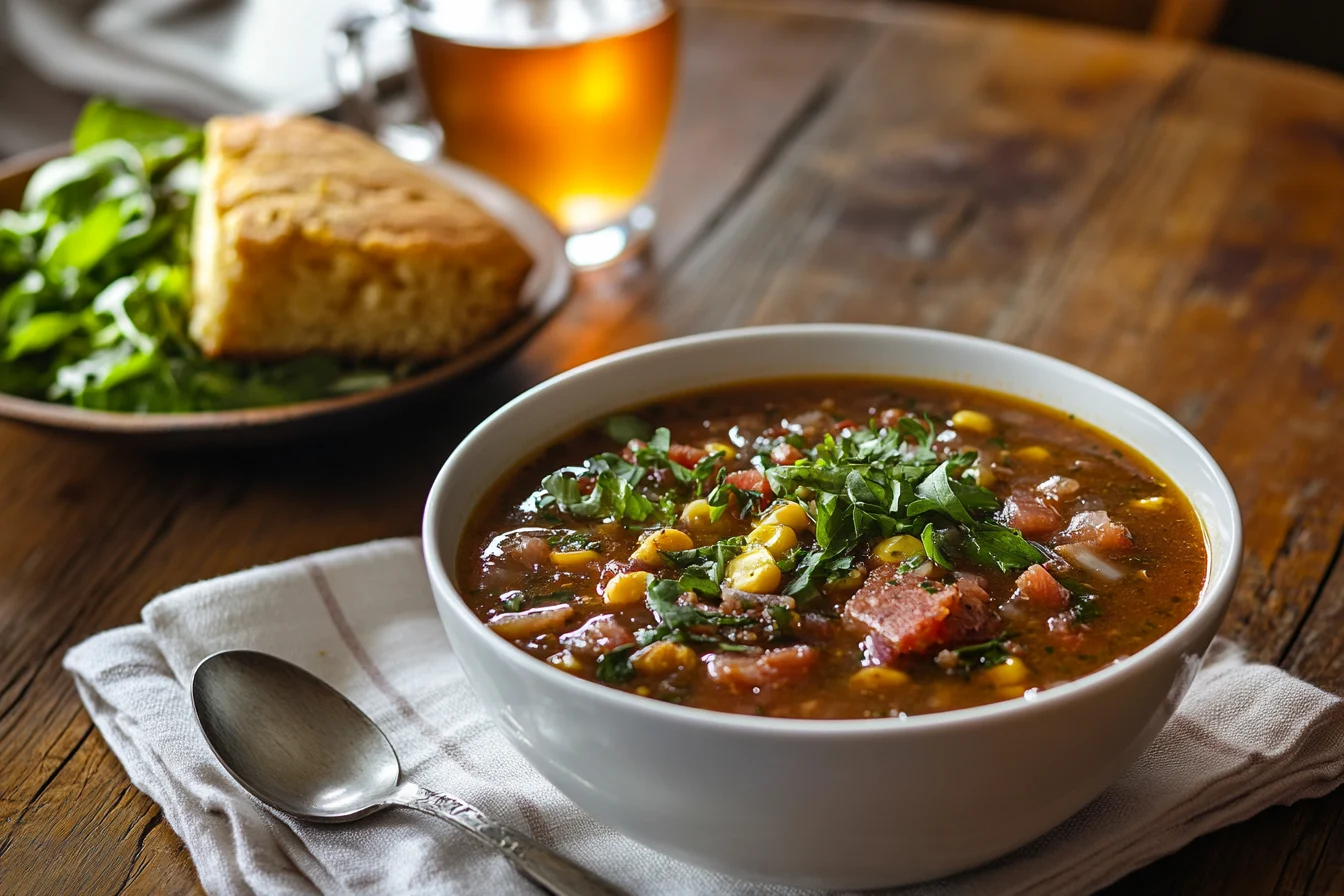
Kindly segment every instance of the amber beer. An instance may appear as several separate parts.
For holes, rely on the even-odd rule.
[[[631,7],[644,16],[624,19],[618,32],[595,16],[582,27],[591,33],[575,36],[572,16],[567,29],[533,29],[524,43],[480,34],[480,27],[455,29],[453,20],[441,15],[430,21],[413,21],[412,33],[420,72],[432,114],[442,126],[446,156],[491,174],[533,199],[568,233],[589,232],[625,219],[648,193],[659,159],[673,99],[679,21],[675,6],[631,0]]]

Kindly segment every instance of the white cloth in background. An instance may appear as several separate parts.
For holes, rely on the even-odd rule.
[[[661,856],[586,817],[528,766],[486,719],[465,680],[438,621],[417,540],[404,539],[347,548],[183,587],[147,604],[142,623],[98,634],[70,651],[65,660],[88,711],[137,786],[162,806],[165,817],[188,846],[205,889],[213,894],[534,894],[506,861],[444,822],[397,808],[342,827],[308,824],[274,814],[246,795],[215,762],[195,725],[184,686],[198,660],[219,649],[244,647],[273,653],[303,666],[338,688],[382,725],[400,755],[406,775],[430,788],[457,794],[636,894],[781,894],[795,891],[730,880]],[[932,896],[960,894],[1077,893],[1094,890],[1214,829],[1245,819],[1267,807],[1323,795],[1344,781],[1344,702],[1271,666],[1248,663],[1234,645],[1219,640],[1174,718],[1140,760],[1094,803],[1044,837],[991,865],[907,891]]]
[[[0,82],[0,155],[66,139],[83,97],[101,95],[194,117],[262,110],[312,112],[336,106],[337,97],[328,77],[324,47],[331,27],[347,13],[386,6],[389,0],[0,0]],[[395,27],[376,29],[369,38],[369,66],[379,78],[405,69],[410,61],[409,43]]]
[[[329,31],[342,16],[360,8],[361,0],[9,0],[11,51],[51,82],[73,90],[175,106],[208,114],[265,109],[312,110],[334,106],[336,97],[328,79],[324,50]],[[370,44],[371,68],[383,75],[405,67],[409,59],[409,43],[392,28]],[[364,0],[364,7],[374,6],[377,0]]]

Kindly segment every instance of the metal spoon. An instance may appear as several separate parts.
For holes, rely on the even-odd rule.
[[[389,806],[405,806],[455,823],[486,844],[501,850],[524,876],[555,896],[615,896],[619,891],[522,834],[487,818],[482,812],[453,796],[436,793],[407,780],[403,782],[396,752],[380,728],[342,694],[304,670],[274,656],[247,650],[228,650],[207,657],[195,668],[191,699],[200,726],[215,756],[240,785],[267,805],[300,818],[318,822],[350,822]]]

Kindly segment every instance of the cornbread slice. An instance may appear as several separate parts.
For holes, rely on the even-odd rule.
[[[255,116],[213,118],[207,125],[203,181],[196,205],[193,236],[193,304],[190,333],[208,357],[278,359],[317,351],[350,358],[430,360],[458,354],[516,314],[521,286],[533,260],[504,227],[445,183],[354,130],[312,118]]]

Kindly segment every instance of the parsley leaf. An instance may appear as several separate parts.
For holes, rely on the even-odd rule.
[[[570,531],[553,534],[547,538],[548,545],[559,551],[581,551],[588,550],[601,551],[601,542],[594,538],[588,533],[576,531]]]
[[[633,440],[648,441],[653,437],[654,429],[649,423],[634,415],[616,415],[609,418],[603,425],[603,431],[609,438],[623,446]]]
[[[992,523],[982,523],[967,529],[958,550],[969,559],[986,567],[996,567],[1005,572],[1020,570],[1045,559],[1044,555],[1015,529]]]
[[[744,517],[753,512],[753,507],[757,512],[762,508],[764,500],[763,492],[744,489],[726,480],[724,471],[720,470],[718,483],[705,499],[712,509],[710,516],[711,522],[717,522],[728,508],[731,498],[736,497],[739,515]]]
[[[746,541],[743,536],[722,539],[712,545],[680,551],[662,552],[662,556],[674,567],[683,572],[682,580],[689,578],[707,580],[716,586],[711,596],[717,596],[718,592],[717,585],[723,581],[727,564],[745,550]],[[704,590],[687,586],[681,590],[693,590],[703,594]]]
[[[595,673],[598,680],[608,683],[620,683],[628,681],[635,677],[635,671],[630,662],[630,657],[636,648],[637,644],[624,644],[598,657]]]
[[[915,487],[915,493],[919,498],[908,506],[907,513],[913,517],[934,510],[940,511],[958,522],[969,525],[974,524],[974,519],[958,497],[952,486],[948,473],[950,460],[941,464]]]
[[[952,569],[953,565],[944,552],[938,542],[938,537],[932,523],[928,523],[921,534],[921,538],[927,558],[947,569]]]
[[[985,642],[954,648],[951,652],[956,655],[961,666],[967,670],[992,667],[1004,663],[1013,656],[1006,648],[1006,643],[1010,635],[1005,634]]]
[[[695,626],[734,626],[751,624],[754,620],[749,617],[729,614],[708,612],[687,604],[680,603],[678,599],[685,591],[679,581],[660,579],[649,582],[645,602],[659,624],[645,628],[636,633],[637,642],[645,645],[661,639],[686,640],[703,640],[692,635],[687,630]]]
[[[1072,595],[1069,604],[1075,621],[1081,623],[1092,621],[1101,615],[1101,608],[1098,603],[1097,595],[1086,593]]]
[[[582,466],[563,468],[543,478],[539,489],[523,505],[525,510],[540,513],[552,508],[582,519],[601,519],[632,522],[643,522],[655,514],[655,505],[635,488],[645,476],[644,469],[614,454],[605,453],[589,458]],[[592,484],[586,495],[580,480]]]
[[[501,608],[509,612],[518,612],[526,608],[545,603],[551,603],[567,601],[573,598],[574,594],[569,590],[559,590],[544,594],[534,595],[528,595],[524,592],[515,590],[503,594],[500,602]]]

